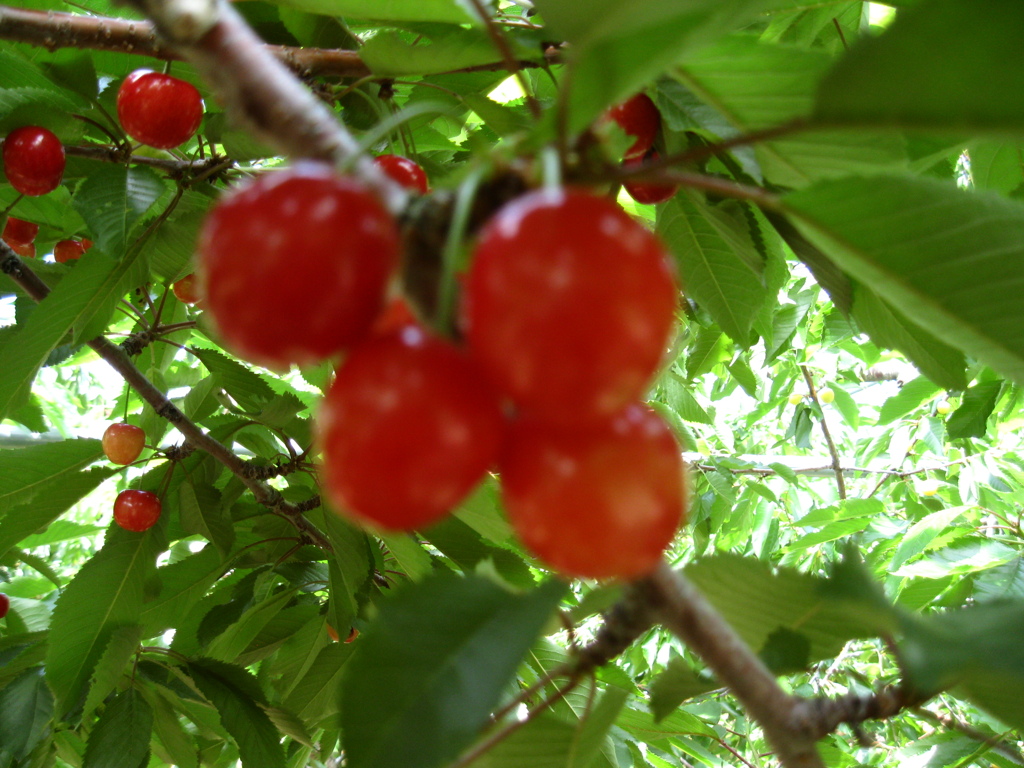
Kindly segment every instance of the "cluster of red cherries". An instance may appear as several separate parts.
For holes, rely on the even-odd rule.
[[[316,417],[323,492],[340,511],[370,528],[416,531],[437,522],[460,504],[490,470],[498,474],[509,520],[527,548],[551,567],[569,577],[632,578],[655,568],[685,514],[685,483],[680,451],[669,428],[641,401],[672,333],[678,294],[669,257],[660,241],[611,200],[582,189],[546,188],[530,192],[500,208],[475,239],[470,269],[462,278],[458,330],[465,343],[457,344],[419,323],[401,298],[392,295],[402,247],[395,219],[368,186],[323,164],[301,162],[242,184],[218,200],[201,228],[196,274],[174,284],[179,299],[206,308],[226,346],[250,361],[278,370],[342,358]],[[189,140],[202,120],[202,101],[189,83],[152,72],[136,72],[125,80],[118,97],[118,115],[128,135],[152,146],[168,148]],[[8,180],[23,194],[45,194],[61,182],[64,152],[59,140],[43,128],[31,127],[10,133],[3,147]],[[608,113],[635,141],[626,154],[626,164],[651,158],[661,115],[643,94]],[[115,502],[114,520],[129,531],[147,531],[160,517],[160,499],[147,491],[127,490]],[[103,449],[112,462],[130,465],[144,448],[141,428],[114,423],[103,436]],[[375,159],[382,171],[417,194],[429,191],[426,176],[413,160],[386,154]],[[625,185],[639,202],[657,202],[646,184]]]

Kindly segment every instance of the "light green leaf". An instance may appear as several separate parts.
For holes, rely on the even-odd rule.
[[[577,737],[578,727],[547,713],[543,713],[505,739],[474,762],[474,768],[570,768],[573,748]]]
[[[210,658],[222,661],[234,661],[245,649],[265,625],[273,619],[294,597],[295,587],[277,593],[258,603],[243,613],[239,619],[228,627],[209,643],[208,654]]]
[[[879,412],[878,425],[888,424],[917,408],[941,390],[939,386],[927,378],[920,377],[904,384],[898,393],[884,402]]]
[[[132,687],[113,698],[102,713],[89,735],[82,768],[122,768],[141,765],[148,754],[153,722],[152,709],[142,696]]]
[[[118,685],[129,663],[136,652],[142,639],[142,627],[137,624],[120,626],[112,633],[109,641],[93,672],[83,711],[84,716],[91,715],[94,711]]]
[[[947,530],[949,525],[967,510],[963,507],[951,507],[928,515],[914,524],[903,536],[889,566],[893,570],[900,568],[904,563],[920,554],[941,534]]]
[[[369,39],[360,50],[361,57],[374,74],[380,76],[427,75],[496,62],[500,57],[486,33],[481,30],[452,27],[422,40],[413,45],[404,41],[400,34],[388,32],[381,32]],[[529,51],[533,58],[540,58],[540,51]]]
[[[0,450],[0,515],[5,514],[15,507],[31,501],[43,490],[50,486],[67,482],[103,455],[100,440],[79,438],[49,443],[41,443],[18,449]]]
[[[230,517],[222,507],[220,493],[214,486],[207,484],[195,484],[186,480],[179,487],[179,510],[182,527],[187,534],[199,534],[213,543],[224,557],[230,551],[234,538],[234,530]]]
[[[27,401],[32,380],[53,349],[75,325],[94,313],[95,293],[115,265],[97,253],[93,259],[82,258],[72,279],[62,280],[35,309],[13,338],[0,348],[0,369],[4,374],[0,381],[0,420],[15,411]]]
[[[947,421],[947,432],[950,439],[973,438],[983,437],[988,430],[988,421],[1003,388],[1003,381],[990,381],[976,384],[968,389],[964,394],[960,405]]]
[[[650,688],[650,698],[651,710],[656,722],[663,719],[677,709],[679,705],[688,699],[707,692],[717,687],[714,679],[700,678],[690,664],[682,658],[677,656],[670,661],[665,670],[652,681]]]
[[[257,413],[276,396],[273,389],[257,374],[249,368],[217,351],[209,349],[197,348],[192,351],[203,363],[213,376],[217,386],[223,388],[245,411]]]
[[[62,593],[54,609],[52,623],[63,631],[51,634],[47,659],[46,678],[56,698],[58,712],[62,714],[76,706],[97,663],[115,631],[120,627],[136,623],[142,606],[144,582],[152,570],[154,555],[150,535],[130,533],[112,526],[103,548],[84,564]]]
[[[1018,298],[1024,285],[1024,206],[990,193],[970,193],[930,179],[887,177],[872,179],[848,179],[817,184],[814,188],[787,196],[786,205],[802,230],[833,260],[898,308],[911,320],[953,346],[975,356],[1018,382],[1024,381],[1024,310]]]
[[[683,192],[658,209],[657,231],[675,257],[683,289],[687,295],[708,311],[722,329],[742,346],[750,343],[750,327],[765,301],[767,293],[761,273],[762,261],[748,235],[737,228],[736,222],[703,202],[698,195]]]
[[[356,18],[386,21],[445,22],[455,24],[461,24],[478,21],[476,14],[471,14],[465,9],[465,5],[457,0],[277,0],[278,4],[310,12],[334,16],[351,16]]]
[[[285,700],[285,706],[307,722],[317,722],[335,715],[338,711],[338,695],[342,681],[344,666],[356,650],[355,644],[333,643],[320,650],[313,663],[302,677],[295,681],[296,685]]]
[[[346,734],[346,754],[352,768],[389,767],[432,768],[456,757],[476,736],[523,657],[562,596],[566,586],[554,580],[526,595],[513,596],[487,580],[470,577],[462,579],[440,576],[409,586],[381,606],[379,615],[362,636],[356,654],[348,664],[342,689],[342,726]]]
[[[156,694],[152,694],[146,697],[153,709],[153,727],[154,733],[178,768],[199,768],[198,753],[193,736],[186,732],[175,712],[163,697]]]
[[[72,199],[72,203],[94,234],[99,249],[116,258],[124,254],[132,227],[162,195],[165,189],[165,181],[156,172],[145,166],[127,166],[111,164],[92,171],[83,182]]]

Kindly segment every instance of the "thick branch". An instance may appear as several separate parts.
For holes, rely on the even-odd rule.
[[[327,106],[320,101],[272,54],[231,5],[223,0],[213,0],[197,12],[209,15],[196,30],[183,21],[179,3],[160,0],[135,0],[136,4],[152,16],[160,35],[194,66],[199,74],[212,88],[236,123],[264,142],[290,157],[322,160],[335,165],[345,163],[366,183],[373,188],[393,211],[402,210],[408,194],[381,172]]]
[[[792,716],[799,700],[785,693],[778,684],[770,671],[692,584],[683,576],[662,563],[658,570],[637,584],[656,613],[661,623],[685,642],[709,667],[740,701],[758,723],[783,766],[787,768],[823,768],[823,763],[815,747],[816,735],[795,729]]]
[[[791,723],[794,730],[813,735],[817,740],[833,732],[842,724],[858,725],[867,720],[891,718],[905,709],[922,703],[922,699],[904,687],[888,687],[876,693],[865,696],[853,694],[836,698],[815,698],[799,700],[791,712]]]
[[[188,444],[207,452],[231,471],[251,491],[258,502],[290,520],[304,535],[308,541],[328,551],[333,550],[330,542],[314,525],[305,518],[296,506],[284,500],[278,491],[265,483],[251,477],[250,465],[186,417],[131,361],[127,354],[118,346],[101,336],[85,342],[97,355],[111,365],[156,413],[170,422],[186,439]],[[49,288],[32,270],[28,268],[6,243],[0,242],[0,269],[37,301],[42,301],[49,293]]]

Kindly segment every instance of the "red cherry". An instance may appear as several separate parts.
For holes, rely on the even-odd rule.
[[[513,422],[499,466],[503,497],[509,520],[528,549],[553,568],[568,577],[633,579],[654,569],[682,521],[685,509],[683,464],[679,449],[668,427],[646,406],[634,404],[607,420],[571,428],[554,427],[539,420],[523,419]]]
[[[372,328],[372,334],[379,335],[385,335],[399,330],[406,325],[414,325],[418,323],[416,317],[406,299],[402,295],[391,299],[378,316]]]
[[[114,504],[114,520],[123,529],[134,532],[143,532],[152,527],[160,517],[162,505],[159,497],[149,491],[133,490],[125,490],[118,495]]]
[[[338,642],[340,638],[337,632],[331,624],[326,624],[326,629],[330,639],[334,642]]]
[[[36,254],[36,247],[34,243],[29,243],[27,244],[9,244],[13,251],[19,256],[23,258],[35,258]]]
[[[318,432],[322,453],[321,477],[325,491],[340,510],[365,523],[392,530],[415,530],[441,518],[471,491],[497,457],[503,431],[502,415],[497,402],[469,357],[454,347],[417,326],[406,326],[393,334],[373,337],[353,350],[339,371],[321,406],[318,419]]]
[[[374,162],[393,180],[407,189],[420,194],[426,194],[429,188],[427,177],[422,167],[409,158],[391,154],[382,154],[374,158]]]
[[[555,421],[575,421],[616,412],[642,395],[663,354],[673,322],[677,294],[668,255],[658,239],[609,199],[574,190],[537,190],[501,208],[480,234],[463,297],[462,314],[470,350],[488,372],[497,388],[523,408]]]
[[[352,642],[359,636],[359,631],[354,627],[352,627],[349,634],[344,642],[347,644]]]
[[[197,283],[195,273],[191,273],[172,284],[172,290],[175,296],[183,303],[192,305],[200,303],[201,297]]]
[[[652,147],[660,126],[661,118],[660,112],[652,100],[645,93],[639,93],[624,102],[609,109],[605,118],[613,120],[629,135],[635,137],[635,141],[625,153],[625,157],[642,156]]]
[[[137,70],[126,77],[118,91],[117,102],[118,117],[125,131],[131,138],[155,148],[166,149],[177,147],[189,140],[199,128],[203,115],[203,102],[197,89],[186,81],[161,73],[142,69]]]
[[[623,186],[627,192],[636,202],[644,204],[656,204],[664,202],[672,198],[679,189],[678,185],[633,180],[625,182]],[[652,150],[644,157],[634,157],[628,158],[623,162],[624,167],[636,167],[642,165],[649,160],[654,160],[658,158],[658,153]]]
[[[398,263],[399,237],[395,220],[369,190],[355,179],[338,176],[326,165],[306,161],[286,170],[268,173],[222,198],[205,221],[198,243],[200,281],[205,290],[206,305],[226,343],[250,361],[277,368],[318,362],[346,348],[367,334],[382,305],[387,282]]]
[[[63,263],[80,258],[91,246],[93,242],[86,240],[62,240],[57,243],[54,248],[54,257],[56,262]]]
[[[101,442],[104,453],[109,460],[116,464],[127,465],[132,463],[140,456],[145,444],[145,434],[143,429],[137,426],[125,423],[113,423],[108,426],[103,434]]]
[[[17,192],[27,196],[39,196],[51,192],[61,183],[66,163],[64,148],[57,136],[45,128],[34,126],[25,126],[16,129],[7,135],[3,145],[3,160],[8,181]]]
[[[0,619],[4,618],[7,614],[9,610],[10,605],[10,601],[8,596],[4,594],[0,593]]]
[[[10,245],[26,245],[34,242],[40,226],[14,217],[9,217],[3,229],[2,239]]]

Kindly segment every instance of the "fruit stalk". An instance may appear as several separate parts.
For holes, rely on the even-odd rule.
[[[847,494],[841,460],[823,414],[819,421],[832,461],[832,468],[836,478],[839,499],[846,499]],[[812,375],[806,365],[801,365],[801,371],[807,385],[811,397],[821,411],[821,405]]]

